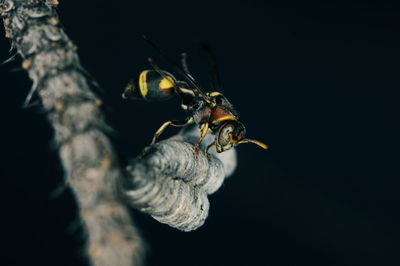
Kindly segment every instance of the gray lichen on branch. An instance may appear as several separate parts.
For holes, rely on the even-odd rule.
[[[88,253],[92,265],[101,266],[124,266],[141,264],[143,252],[143,243],[129,215],[128,205],[150,214],[157,220],[184,231],[193,230],[202,225],[208,213],[209,204],[207,196],[219,188],[225,177],[232,173],[236,164],[235,151],[226,152],[208,161],[203,153],[196,157],[193,153],[194,132],[190,131],[149,147],[124,170],[120,166],[115,152],[107,135],[109,128],[99,107],[102,102],[91,90],[84,70],[80,64],[75,45],[70,40],[59,25],[57,14],[54,7],[59,4],[57,0],[0,0],[0,15],[3,19],[6,37],[11,40],[11,45],[23,59],[22,68],[27,71],[33,83],[32,90],[37,92],[42,106],[55,133],[55,139],[65,173],[66,180],[75,194],[88,238]]]

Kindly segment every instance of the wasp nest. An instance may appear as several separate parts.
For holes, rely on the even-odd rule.
[[[236,153],[234,149],[218,154],[214,153],[210,160],[202,152],[198,155],[194,154],[193,145],[198,137],[198,130],[193,130],[147,147],[139,157],[133,160],[126,170],[126,174],[122,184],[123,195],[130,206],[149,214],[158,221],[183,231],[191,231],[203,225],[208,215],[209,207],[208,195],[218,190],[226,177],[232,174],[236,166]],[[210,142],[211,136],[203,142]]]

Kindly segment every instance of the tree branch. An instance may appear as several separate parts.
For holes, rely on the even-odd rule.
[[[55,131],[55,140],[59,147],[61,161],[64,168],[67,182],[75,193],[88,236],[88,251],[92,264],[98,266],[117,266],[140,265],[143,246],[137,231],[133,225],[126,207],[119,203],[116,184],[122,174],[112,147],[108,138],[105,133],[107,128],[102,114],[99,108],[100,101],[91,91],[82,70],[76,52],[76,48],[58,25],[57,15],[53,6],[58,1],[14,0],[0,1],[0,11],[6,30],[6,36],[11,38],[12,44],[17,50],[23,59],[22,67],[26,70],[33,82],[33,90],[38,90],[41,102],[49,120]]]

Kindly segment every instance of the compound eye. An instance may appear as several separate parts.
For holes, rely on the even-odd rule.
[[[240,140],[244,138],[245,136],[245,130],[243,128],[239,128],[234,134],[234,136],[236,140]]]

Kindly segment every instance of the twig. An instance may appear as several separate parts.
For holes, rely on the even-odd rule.
[[[23,58],[22,68],[28,71],[30,77],[33,81],[33,89],[38,91],[41,102],[49,120],[55,131],[55,139],[59,148],[61,160],[65,171],[67,182],[75,193],[80,208],[80,212],[86,228],[88,237],[88,250],[92,265],[101,266],[128,266],[141,264],[142,244],[138,233],[133,225],[126,207],[119,202],[116,186],[118,180],[122,174],[112,147],[105,133],[107,128],[99,108],[100,101],[91,91],[82,71],[76,52],[76,48],[58,25],[57,15],[53,6],[57,4],[56,0],[43,1],[31,0],[2,0],[0,4],[0,11],[6,30],[6,37],[11,38],[12,44]]]

